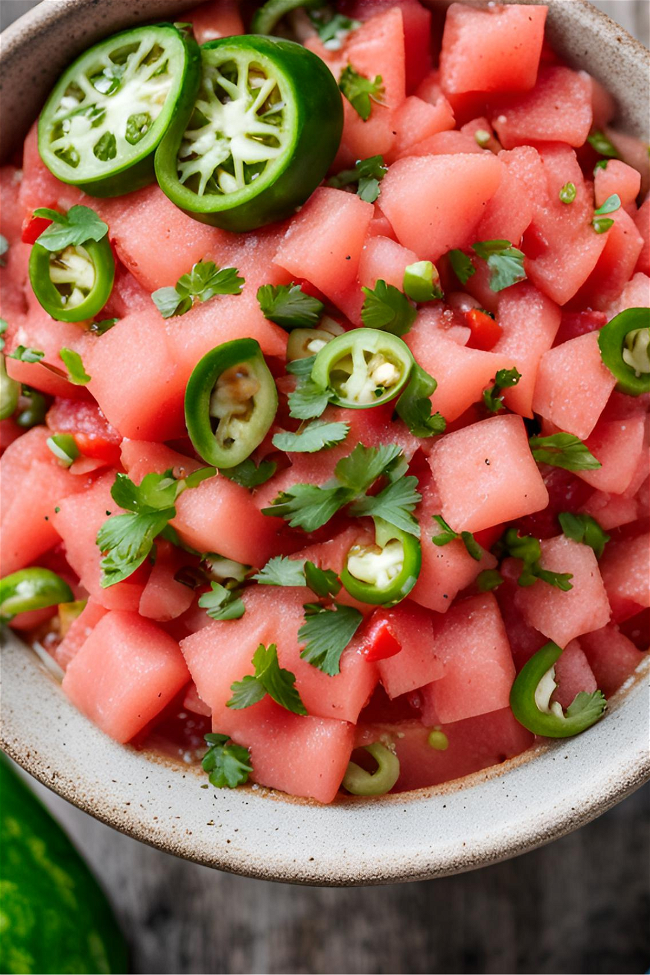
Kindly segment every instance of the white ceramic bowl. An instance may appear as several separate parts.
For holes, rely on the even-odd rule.
[[[607,718],[578,738],[542,745],[502,765],[446,785],[378,799],[346,799],[325,807],[253,787],[235,790],[200,789],[205,775],[118,744],[105,736],[70,705],[34,655],[9,634],[4,643],[2,659],[2,746],[12,758],[47,786],[92,815],[127,834],[169,852],[217,868],[261,878],[311,884],[352,885],[423,879],[467,870],[522,853],[569,832],[609,809],[650,777],[647,659],[638,676],[612,700]],[[50,0],[36,8],[4,33],[0,66],[1,91],[0,140],[6,153],[18,144],[63,65],[96,39],[131,24],[162,17],[196,5],[194,0]],[[550,38],[565,57],[596,75],[618,99],[621,109],[619,122],[632,133],[647,136],[648,78],[647,51],[584,0],[548,0]]]

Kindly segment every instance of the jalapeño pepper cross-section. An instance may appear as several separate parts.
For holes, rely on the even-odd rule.
[[[650,392],[650,308],[628,308],[611,319],[599,332],[598,338],[602,361],[618,380],[617,389],[625,394],[636,396]]]
[[[347,553],[340,580],[350,595],[365,603],[392,606],[402,601],[416,585],[421,566],[421,548],[418,539],[377,517],[373,519],[375,524],[375,545],[354,545]]]
[[[38,243],[34,244],[30,255],[29,268],[30,281],[35,295],[41,305],[50,316],[58,321],[75,322],[86,321],[101,311],[110,296],[114,280],[115,264],[108,236],[98,241],[88,240],[82,245],[70,245],[59,251],[52,251]]]
[[[349,408],[367,409],[390,401],[400,393],[407,383],[413,367],[413,357],[409,349],[401,339],[389,333],[367,328],[357,328],[331,340],[318,352],[312,370],[312,380],[320,386],[331,391],[330,402]]]
[[[91,195],[102,197],[116,196],[145,186],[154,180],[153,153],[176,113],[186,115],[196,96],[200,75],[200,55],[198,46],[190,33],[184,32],[169,24],[158,24],[119,33],[90,48],[64,72],[47,101],[39,121],[38,139],[41,158],[58,179],[78,186]]]
[[[291,215],[308,197],[324,177],[338,149],[342,130],[342,108],[340,92],[328,68],[319,58],[295,42],[253,35],[215,40],[202,46],[203,77],[193,113],[176,118],[156,153],[156,174],[162,190],[178,206],[197,219],[236,232],[247,231]]]
[[[245,460],[264,438],[274,419],[278,404],[277,390],[258,343],[252,339],[239,339],[218,346],[203,357],[193,371],[187,385],[185,399],[185,415],[188,432],[197,453],[208,463],[218,468],[231,468]]]

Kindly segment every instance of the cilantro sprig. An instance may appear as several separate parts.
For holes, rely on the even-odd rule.
[[[227,734],[209,733],[203,736],[209,747],[202,760],[202,769],[209,774],[209,783],[218,788],[228,787],[232,789],[247,782],[249,775],[253,770],[249,749],[232,742]]]
[[[274,474],[277,468],[276,462],[271,460],[262,460],[258,466],[250,456],[235,467],[219,469],[219,474],[248,489],[251,490],[267,482]]]
[[[19,345],[6,357],[30,364],[39,363],[49,371],[75,385],[87,385],[91,380],[91,376],[86,373],[81,356],[75,351],[64,347],[59,350],[59,355],[67,370],[61,369],[44,361],[45,351]]]
[[[163,287],[153,292],[151,296],[154,303],[164,318],[178,317],[186,313],[193,307],[194,301],[205,302],[217,295],[240,295],[245,282],[244,278],[240,277],[237,269],[232,267],[219,268],[211,261],[198,261],[189,272],[181,276],[174,287]]]
[[[518,584],[523,587],[528,587],[540,580],[563,591],[568,591],[573,588],[570,581],[573,577],[571,573],[560,573],[544,569],[541,565],[541,550],[540,541],[532,535],[519,536],[516,528],[510,527],[506,533],[501,543],[502,548],[512,557],[521,560],[523,564],[518,580]]]
[[[274,435],[272,441],[273,445],[281,450],[292,453],[311,453],[329,448],[343,441],[347,437],[350,428],[348,424],[343,422],[329,422],[321,420],[315,420],[296,433],[284,431]]]
[[[108,226],[97,214],[93,209],[82,205],[75,205],[65,214],[49,208],[39,208],[34,211],[34,216],[48,219],[54,221],[40,234],[36,242],[47,250],[54,253],[59,252],[70,246],[79,246],[91,240],[97,242],[103,239],[108,232]]]
[[[499,292],[513,285],[526,279],[524,264],[525,255],[509,241],[500,239],[478,242],[472,245],[472,249],[478,257],[486,262],[490,271],[489,287],[492,291]],[[453,270],[461,283],[464,284],[477,272],[470,257],[461,250],[455,249],[449,252],[449,259]]]
[[[311,377],[315,356],[295,360],[286,365],[287,372],[297,377],[296,389],[287,397],[291,416],[301,420],[314,419],[321,416],[329,402],[330,391],[314,382]]]
[[[278,556],[269,560],[263,568],[252,579],[262,585],[267,585],[287,587],[309,587],[318,597],[325,598],[339,593],[341,585],[335,572],[327,569],[322,569],[309,560],[292,558],[283,556]]]
[[[441,515],[434,515],[433,519],[438,525],[440,530],[432,538],[433,543],[439,547],[444,546],[456,539],[461,539],[469,555],[476,561],[480,561],[484,553],[482,548],[475,539],[472,533],[468,531],[456,532],[451,528]]]
[[[300,285],[293,283],[289,285],[261,285],[257,292],[257,299],[263,315],[284,329],[289,331],[295,328],[309,328],[317,325],[324,311],[324,304],[318,299],[305,293]]]
[[[600,469],[602,465],[581,440],[572,434],[564,432],[545,437],[535,436],[530,438],[529,443],[534,459],[539,463],[544,463],[571,471]]]
[[[358,160],[353,169],[342,171],[328,180],[327,185],[336,188],[344,188],[351,187],[356,184],[356,193],[362,200],[372,203],[376,201],[380,194],[380,184],[388,169],[382,155],[375,155],[364,159]]]
[[[340,49],[350,33],[361,26],[361,21],[356,20],[339,13],[334,13],[331,9],[325,8],[324,10],[308,11],[312,25],[316,28],[319,38],[327,50],[335,51]]]
[[[587,514],[576,514],[568,512],[563,512],[558,515],[559,522],[565,536],[569,538],[592,548],[597,558],[602,557],[606,543],[611,539],[593,517]]]
[[[369,328],[380,329],[395,335],[401,336],[409,332],[417,316],[417,311],[405,294],[392,285],[388,285],[383,279],[376,280],[375,288],[361,287],[365,297],[361,313],[361,317],[364,325]]]
[[[368,78],[357,72],[349,63],[341,73],[339,81],[339,88],[344,96],[350,103],[359,116],[366,122],[370,116],[372,109],[372,101],[380,105],[384,104],[382,100],[385,93],[382,76],[378,75],[373,79]]]
[[[494,384],[483,391],[483,402],[486,408],[492,413],[496,413],[504,408],[503,396],[501,394],[504,389],[511,388],[517,385],[521,379],[521,375],[515,366],[511,369],[503,369],[496,372]]]
[[[271,643],[268,648],[260,643],[251,661],[255,670],[254,675],[248,675],[230,685],[234,696],[227,702],[227,707],[238,710],[247,708],[261,701],[267,694],[280,706],[293,713],[304,716],[308,713],[295,686],[295,674],[279,666],[276,645]]]
[[[198,601],[199,607],[205,609],[209,617],[216,621],[227,621],[241,618],[245,612],[245,605],[240,596],[240,590],[227,588],[214,580],[211,584],[211,591],[201,595]]]
[[[349,644],[363,620],[362,614],[355,608],[335,603],[330,607],[325,607],[319,603],[305,604],[305,622],[298,632],[299,641],[305,644],[300,657],[330,676],[334,676],[340,673],[340,662],[342,654]]]
[[[432,413],[431,397],[437,388],[437,381],[417,364],[414,364],[407,387],[397,401],[395,409],[397,414],[406,424],[413,435],[420,438],[435,436],[444,433],[446,426],[446,419],[438,412]]]

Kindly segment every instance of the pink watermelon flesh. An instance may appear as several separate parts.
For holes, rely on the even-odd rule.
[[[628,308],[641,307],[647,307],[650,300],[650,280],[647,274],[637,272],[626,285],[619,298],[613,301],[607,310],[607,318],[610,319]]]
[[[555,572],[572,574],[572,589],[565,592],[543,581],[537,581],[530,587],[520,588],[515,597],[515,601],[527,622],[563,648],[572,640],[584,633],[606,625],[610,618],[610,607],[595,555],[591,548],[564,536],[541,540],[542,557],[541,562],[542,568]]]
[[[387,157],[388,163],[409,153],[409,149],[436,134],[454,128],[454,116],[448,101],[442,94],[434,104],[412,95],[408,97],[393,114],[392,126],[396,134],[391,150]]]
[[[596,78],[591,77],[592,97],[593,124],[596,129],[602,129],[615,117],[617,110],[616,100],[613,97]]]
[[[595,470],[576,471],[577,475],[589,484],[601,491],[617,495],[622,494],[628,488],[637,469],[640,459],[644,456],[645,420],[644,416],[640,415],[623,420],[599,422],[586,442],[589,449],[600,462],[602,466]]]
[[[364,246],[359,263],[358,279],[361,285],[373,289],[378,279],[384,280],[388,284],[402,290],[405,267],[418,261],[418,257],[414,252],[388,238],[378,236],[368,237]]]
[[[0,227],[3,235],[12,246],[20,239],[24,214],[24,209],[20,203],[19,191],[23,173],[13,165],[5,165],[0,168]]]
[[[111,737],[122,743],[129,741],[163,710],[189,680],[189,675],[177,643],[159,627],[135,613],[114,611],[107,614],[97,623],[82,647],[69,664],[62,685],[64,692],[74,705]]]
[[[540,360],[533,399],[533,410],[563,430],[573,434],[582,440],[586,440],[594,429],[616,383],[616,379],[603,363],[600,355],[597,332],[590,332],[568,341],[545,353]]]
[[[502,151],[498,156],[504,166],[501,183],[495,194],[486,206],[485,212],[476,229],[475,235],[477,240],[507,240],[518,246],[521,238],[531,222],[534,210],[534,204],[517,170],[528,164],[531,152],[537,154],[530,146],[516,148],[509,152]],[[522,157],[520,162],[518,156]]]
[[[386,613],[390,628],[402,648],[397,655],[376,662],[380,679],[388,695],[392,699],[438,679],[443,676],[445,667],[436,654],[433,627],[433,614],[407,600]]]
[[[83,364],[87,365],[84,353],[86,339],[84,331],[78,325],[55,321],[49,317],[39,305],[33,305],[25,315],[9,322],[9,327],[5,336],[7,353],[14,351],[18,344],[45,352],[43,361],[65,372],[65,367],[59,356],[59,350],[64,346],[82,354]],[[50,395],[78,399],[88,399],[88,393],[86,387],[73,385],[65,379],[45,368],[41,362],[29,363],[7,357],[6,364],[7,372],[13,378],[22,383],[33,387]]]
[[[632,218],[625,210],[621,209],[610,215],[614,222],[605,235],[606,239],[605,246],[593,270],[574,300],[598,309],[606,309],[622,292],[626,284],[634,272],[637,262],[643,248],[643,239]]]
[[[583,635],[580,639],[580,644],[589,662],[598,686],[607,698],[614,693],[634,672],[644,656],[631,641],[615,625],[611,625]]]
[[[275,256],[275,263],[284,268],[291,274],[309,281],[326,295],[335,295],[355,280],[367,231],[374,214],[374,207],[353,194],[340,190],[321,186],[313,194],[298,216],[294,218]]]
[[[183,708],[197,714],[203,715],[207,717],[211,716],[210,708],[203,702],[199,695],[194,682],[190,682],[183,701]]]
[[[650,557],[649,550],[650,536],[646,533],[631,540],[627,539],[609,542],[600,564],[602,577],[612,609],[612,616],[615,622],[620,622],[634,615],[644,608],[650,607],[650,590],[648,586],[648,576],[650,565]]]
[[[91,597],[79,616],[74,620],[65,636],[56,649],[55,656],[57,662],[65,670],[71,661],[81,649],[96,625],[107,613],[107,609]]]
[[[634,218],[637,229],[643,240],[643,246],[638,258],[635,270],[646,275],[650,275],[650,197],[648,197],[641,206]]]
[[[498,321],[504,333],[494,348],[494,353],[503,355],[512,359],[522,376],[517,385],[505,391],[504,402],[508,408],[526,417],[533,417],[532,403],[538,367],[542,356],[550,350],[559,327],[561,317],[559,307],[527,281],[503,290],[500,296],[498,306]]]
[[[548,502],[548,493],[529,448],[526,430],[522,418],[512,414],[487,419],[446,435],[433,448],[429,461],[442,503],[442,515],[453,530],[473,532],[512,520],[545,508]]]
[[[6,448],[0,461],[0,474],[2,481],[2,504],[0,508],[0,520],[3,520],[12,502],[20,493],[23,478],[27,475],[32,465],[37,462],[55,465],[56,461],[46,442],[51,432],[46,426],[38,425],[23,433],[21,437]]]
[[[212,0],[183,14],[184,19],[191,23],[196,40],[200,45],[217,38],[243,34],[244,28],[237,0]]]
[[[143,589],[142,582],[129,579],[103,589],[100,583],[101,570],[100,566],[101,554],[96,542],[97,532],[110,515],[122,513],[111,497],[110,491],[115,479],[115,472],[110,472],[99,478],[91,488],[78,497],[62,500],[59,505],[60,510],[56,516],[55,526],[65,545],[67,560],[79,577],[81,583],[94,599],[107,609],[137,611]]]
[[[460,153],[454,156],[426,156],[400,159],[392,165],[383,180],[379,203],[394,229],[400,243],[416,252],[420,258],[434,261],[452,248],[461,248],[467,245],[488,201],[493,197],[500,183],[502,166],[498,159],[490,153],[481,152],[479,160],[478,154]]]
[[[498,370],[510,368],[515,364],[512,356],[462,347],[441,329],[431,329],[427,320],[419,320],[405,339],[417,362],[437,380],[438,385],[431,397],[432,411],[441,413],[449,423],[461,416],[470,405],[481,400],[483,390],[491,384]]]
[[[558,685],[551,697],[551,701],[557,701],[565,709],[569,707],[579,692],[591,693],[598,688],[596,679],[582,648],[581,641],[573,640],[565,649],[555,665],[555,680]]]
[[[423,723],[428,726],[458,721],[508,707],[510,690],[515,676],[515,669],[505,628],[495,597],[488,593],[469,598],[456,604],[434,627],[434,644],[437,655],[445,667],[444,676],[421,689]]]
[[[639,506],[639,502],[634,498],[627,498],[623,496],[611,495],[598,491],[594,491],[581,510],[595,519],[603,530],[607,531],[635,521],[642,513]]]
[[[594,180],[594,196],[596,207],[600,207],[613,193],[618,195],[624,207],[634,203],[640,192],[641,176],[639,172],[619,159],[608,159],[606,168],[599,168],[595,171]]]
[[[175,619],[188,610],[194,599],[194,593],[192,589],[176,580],[175,575],[186,563],[183,553],[169,543],[159,541],[156,545],[156,559],[140,599],[139,610],[141,616],[163,622]]]
[[[547,7],[543,6],[529,8],[523,5],[495,5],[485,8],[476,8],[455,2],[447,11],[440,58],[440,80],[444,90],[455,93],[474,92],[527,91],[535,85],[542,48]]]
[[[612,143],[623,161],[638,171],[641,175],[641,192],[645,195],[650,189],[650,166],[647,149],[647,142],[641,139],[608,126],[603,130]]]
[[[388,737],[393,743],[400,762],[400,776],[392,792],[399,792],[433,786],[497,765],[529,748],[533,743],[533,736],[516,721],[509,707],[441,726],[448,740],[448,749],[436,750],[427,743],[431,728],[424,727],[420,721],[411,720],[389,725],[359,725],[355,744],[359,747]]]
[[[441,131],[406,149],[400,154],[399,158],[442,155],[447,156],[459,154],[482,154],[483,150],[477,143],[474,137],[457,130]]]
[[[532,142],[562,142],[574,147],[581,147],[585,142],[592,126],[591,83],[589,76],[582,72],[575,72],[565,66],[541,68],[534,90],[520,96],[507,96],[496,101],[492,122],[502,145],[507,149]]]

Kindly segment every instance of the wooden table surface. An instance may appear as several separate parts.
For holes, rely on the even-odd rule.
[[[110,830],[40,786],[38,792],[62,822],[107,889],[131,945],[133,973],[252,973],[258,975],[269,973],[486,973],[644,973],[650,966],[649,885],[650,839],[647,827],[650,804],[650,785],[583,829],[540,850],[477,872],[435,881],[370,888],[338,889],[293,887],[222,874],[160,853]],[[643,0],[602,0],[596,4],[647,44],[649,5]],[[3,28],[35,4],[30,0],[0,0],[0,23]]]

